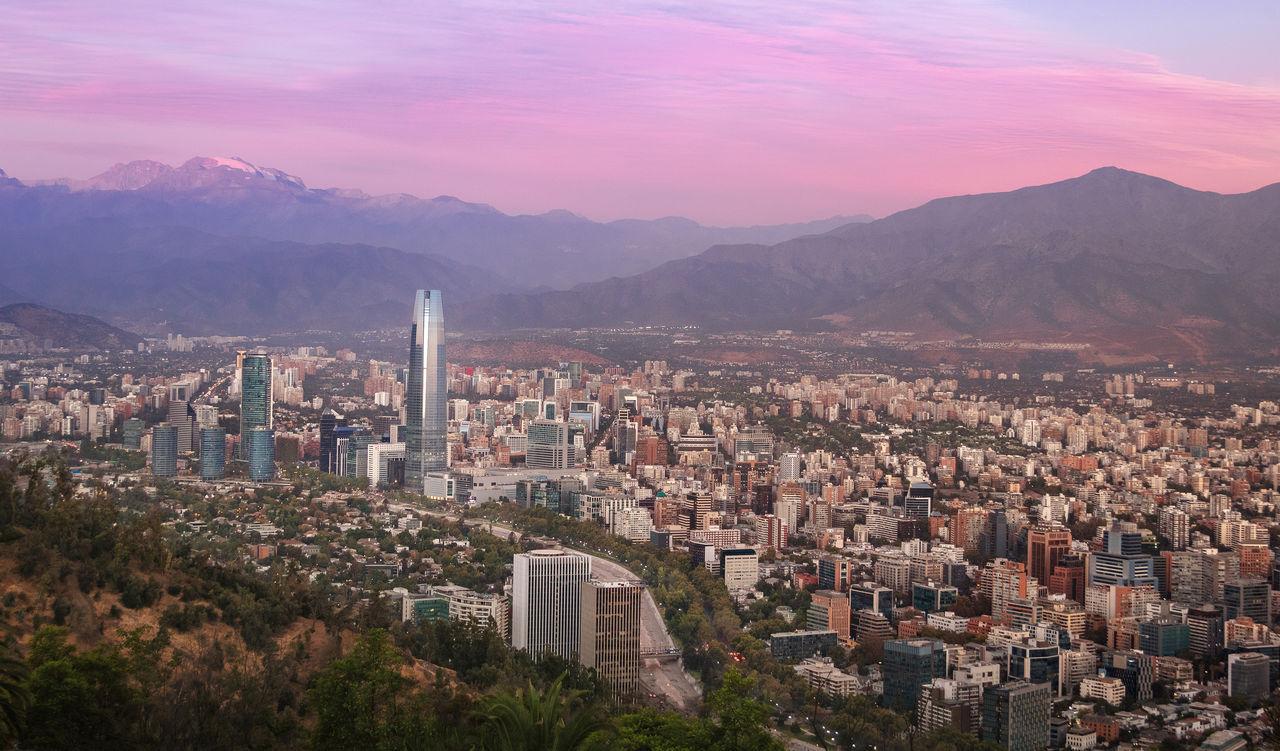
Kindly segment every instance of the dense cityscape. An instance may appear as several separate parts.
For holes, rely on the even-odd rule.
[[[186,2],[64,0],[2,4],[0,76],[0,751],[1280,751],[1280,3],[1076,0],[751,1]]]
[[[261,346],[242,338],[151,339],[132,351],[6,357],[0,410],[11,495],[46,479],[71,499],[109,495],[130,515],[156,524],[157,543],[201,550],[206,562],[267,584],[285,577],[303,583],[330,631],[387,629],[404,645],[451,623],[539,665],[588,669],[586,684],[608,704],[696,714],[726,685],[760,703],[759,732],[799,748],[913,744],[1011,749],[1129,747],[1235,749],[1264,742],[1272,730],[1268,710],[1280,667],[1272,545],[1280,464],[1280,405],[1265,396],[1266,371],[996,371],[981,362],[849,372],[808,375],[665,362],[556,362],[524,369],[449,360],[443,293],[419,290],[400,362],[317,346]],[[22,587],[22,551],[3,599],[10,634],[36,629],[36,639],[133,625],[183,633],[217,621],[236,625],[242,649],[279,650],[293,619],[246,619],[240,604],[200,605],[180,587],[158,592],[163,577],[127,575],[87,601],[61,595],[59,586]],[[418,646],[412,657],[439,670],[459,658]]]

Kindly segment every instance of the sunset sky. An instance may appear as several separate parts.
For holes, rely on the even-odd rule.
[[[1001,190],[1074,176],[1107,164],[1150,173],[1199,189],[1238,193],[1280,180],[1280,4],[1260,2],[792,2],[472,2],[246,3],[41,0],[6,4],[0,24],[0,168],[21,179],[88,177],[124,160],[151,159],[177,164],[195,155],[234,156],[301,176],[310,186],[360,188],[371,193],[449,194],[518,214],[565,208],[599,220],[679,214],[710,224],[774,223],[860,213],[883,215],[943,195]]]

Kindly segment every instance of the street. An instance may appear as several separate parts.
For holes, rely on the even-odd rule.
[[[663,660],[648,658],[643,660],[643,668],[640,673],[640,681],[644,690],[664,699],[670,708],[680,711],[692,711],[702,696],[700,687],[694,678],[684,670],[682,659]],[[647,586],[643,593],[641,609],[641,651],[648,654],[663,653],[677,648],[668,631],[661,613]],[[583,552],[592,559],[593,576],[603,580],[642,581],[639,577],[621,564],[602,557]],[[478,526],[500,537],[515,535],[518,541],[522,533],[509,527],[482,520],[467,520],[468,526]],[[458,521],[458,515],[435,511],[424,511],[431,516]],[[393,509],[423,511],[406,505],[390,504]]]

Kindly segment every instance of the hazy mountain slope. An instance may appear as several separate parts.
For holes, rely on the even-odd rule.
[[[118,350],[135,348],[142,338],[137,335],[110,325],[92,316],[72,314],[30,303],[18,303],[0,307],[0,338],[15,338],[37,342],[48,342],[52,347],[76,350]]]
[[[197,157],[176,168],[149,160],[120,164],[87,181],[57,180],[27,187],[15,181],[0,186],[0,222],[9,226],[50,227],[92,219],[108,219],[132,225],[190,227],[218,235],[258,237],[292,242],[369,244],[430,253],[484,268],[517,286],[566,288],[581,282],[641,272],[668,260],[690,256],[720,242],[774,242],[830,229],[870,217],[838,217],[811,223],[738,228],[712,228],[681,218],[596,223],[562,210],[534,216],[509,216],[486,204],[470,203],[446,195],[427,200],[404,194],[372,196],[356,190],[309,190],[301,179],[274,169],[259,168],[242,160]]]
[[[262,333],[311,329],[356,330],[402,324],[410,318],[413,293],[417,288],[440,288],[451,306],[502,290],[487,274],[438,257],[364,245],[282,243],[250,238],[224,238],[178,227],[138,228],[106,222],[86,222],[50,230],[0,230],[0,252],[7,257],[39,256],[41,262],[12,266],[6,283],[44,303],[69,310],[93,311],[117,323],[134,325],[141,330],[167,322],[169,330],[187,333]]]
[[[605,323],[690,323],[714,327],[837,326],[852,329],[907,329],[941,335],[1056,337],[1128,327],[1185,325],[1220,330],[1224,346],[1245,347],[1250,337],[1280,337],[1280,316],[1271,288],[1280,278],[1280,184],[1236,196],[1193,191],[1160,179],[1106,167],[1076,179],[1004,193],[945,198],[872,222],[772,245],[718,246],[695,257],[671,262],[643,274],[579,286],[569,292],[504,296],[497,305],[477,313],[476,325],[575,325],[578,320]]]

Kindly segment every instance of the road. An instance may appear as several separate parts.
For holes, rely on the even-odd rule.
[[[664,652],[675,648],[675,644],[667,631],[664,620],[647,586],[643,593],[641,611],[641,651],[645,653]],[[639,582],[641,579],[621,564],[596,555],[589,555],[592,559],[593,574],[599,579],[617,581],[629,580]]]
[[[668,707],[680,711],[693,711],[702,697],[700,688],[696,681],[684,670],[682,660],[665,661],[650,658],[644,660],[640,674],[640,683],[647,693],[664,699]],[[668,631],[661,613],[650,591],[646,587],[643,593],[641,607],[641,651],[645,653],[657,653],[677,649]],[[620,563],[595,555],[587,554],[592,560],[593,575],[600,579],[640,581],[637,576]]]
[[[694,678],[684,670],[682,660],[661,660],[651,658],[643,660],[640,681],[645,691],[663,699],[670,708],[680,711],[693,711],[702,697],[701,688]],[[643,593],[641,611],[641,652],[653,654],[677,649],[668,631],[661,613],[647,586]],[[620,563],[583,551],[579,551],[591,558],[593,573],[599,579],[641,581],[641,579]],[[480,527],[497,536],[506,537],[513,535],[519,540],[522,533],[510,527],[478,519],[467,520],[467,526]],[[436,511],[425,511],[430,516],[458,521],[459,515]],[[400,504],[389,504],[390,508],[399,511],[424,511],[423,509]]]
[[[463,526],[469,528],[478,528],[487,533],[497,537],[511,539],[517,542],[523,537],[523,533],[510,527],[504,526],[485,519],[473,518],[465,520]],[[437,511],[425,510],[419,507],[407,504],[387,503],[388,508],[393,511],[422,513],[431,517],[442,518],[457,523],[460,519],[460,515]]]
[[[774,735],[784,742],[788,751],[828,751],[822,747],[796,738],[785,736],[775,731]]]

